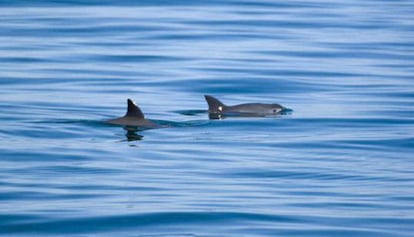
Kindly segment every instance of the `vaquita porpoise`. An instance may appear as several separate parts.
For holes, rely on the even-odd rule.
[[[149,120],[145,119],[144,115],[140,108],[130,99],[128,99],[127,102],[128,106],[126,115],[125,116],[105,121],[107,123],[117,125],[127,126],[131,126],[143,128],[157,128],[161,127],[161,126]]]
[[[278,104],[249,103],[230,106],[225,105],[220,101],[212,96],[208,95],[205,95],[205,98],[208,104],[209,109],[208,110],[209,114],[214,116],[209,116],[215,118],[219,118],[223,115],[224,116],[255,116],[260,117],[270,115],[276,115],[281,113],[286,108]]]

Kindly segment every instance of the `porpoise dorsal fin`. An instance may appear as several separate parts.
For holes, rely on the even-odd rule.
[[[125,116],[126,117],[134,117],[142,119],[144,118],[144,115],[140,108],[130,99],[127,100],[128,105],[127,112]]]
[[[218,113],[222,112],[226,105],[225,105],[220,101],[212,96],[208,95],[205,95],[205,98],[208,104],[209,108],[209,112],[212,113]]]

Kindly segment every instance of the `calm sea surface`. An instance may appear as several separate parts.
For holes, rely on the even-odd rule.
[[[238,236],[414,236],[414,2],[410,0],[383,1],[379,0],[355,1],[300,0],[288,1],[259,0],[187,1],[77,1],[0,1],[0,236],[200,236],[205,237]],[[274,117],[209,119],[203,94],[212,94],[229,105],[248,102],[279,103],[292,109],[290,113]],[[123,127],[107,125],[102,121],[124,115],[127,97],[135,100],[147,117],[169,128],[127,132]]]

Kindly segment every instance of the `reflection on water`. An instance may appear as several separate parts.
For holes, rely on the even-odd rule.
[[[139,130],[137,129],[133,130],[130,128],[125,128],[127,131],[125,135],[127,139],[128,142],[137,141],[139,141],[143,139],[145,137],[142,135],[138,134]]]

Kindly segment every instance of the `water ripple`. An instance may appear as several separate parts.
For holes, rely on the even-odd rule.
[[[413,232],[414,178],[412,157],[414,144],[413,35],[413,2],[408,0],[386,1],[379,0],[357,1],[297,0],[288,2],[237,0],[198,2],[183,0],[129,1],[82,1],[74,0],[37,2],[23,0],[0,2],[0,235],[37,236],[115,236],[411,236]],[[228,105],[247,103],[278,103],[292,109],[290,113],[266,117],[226,117],[210,120],[203,94],[215,95]],[[109,126],[103,121],[126,114],[126,98],[134,99],[148,119],[165,126],[161,129],[127,129],[121,126]]]

